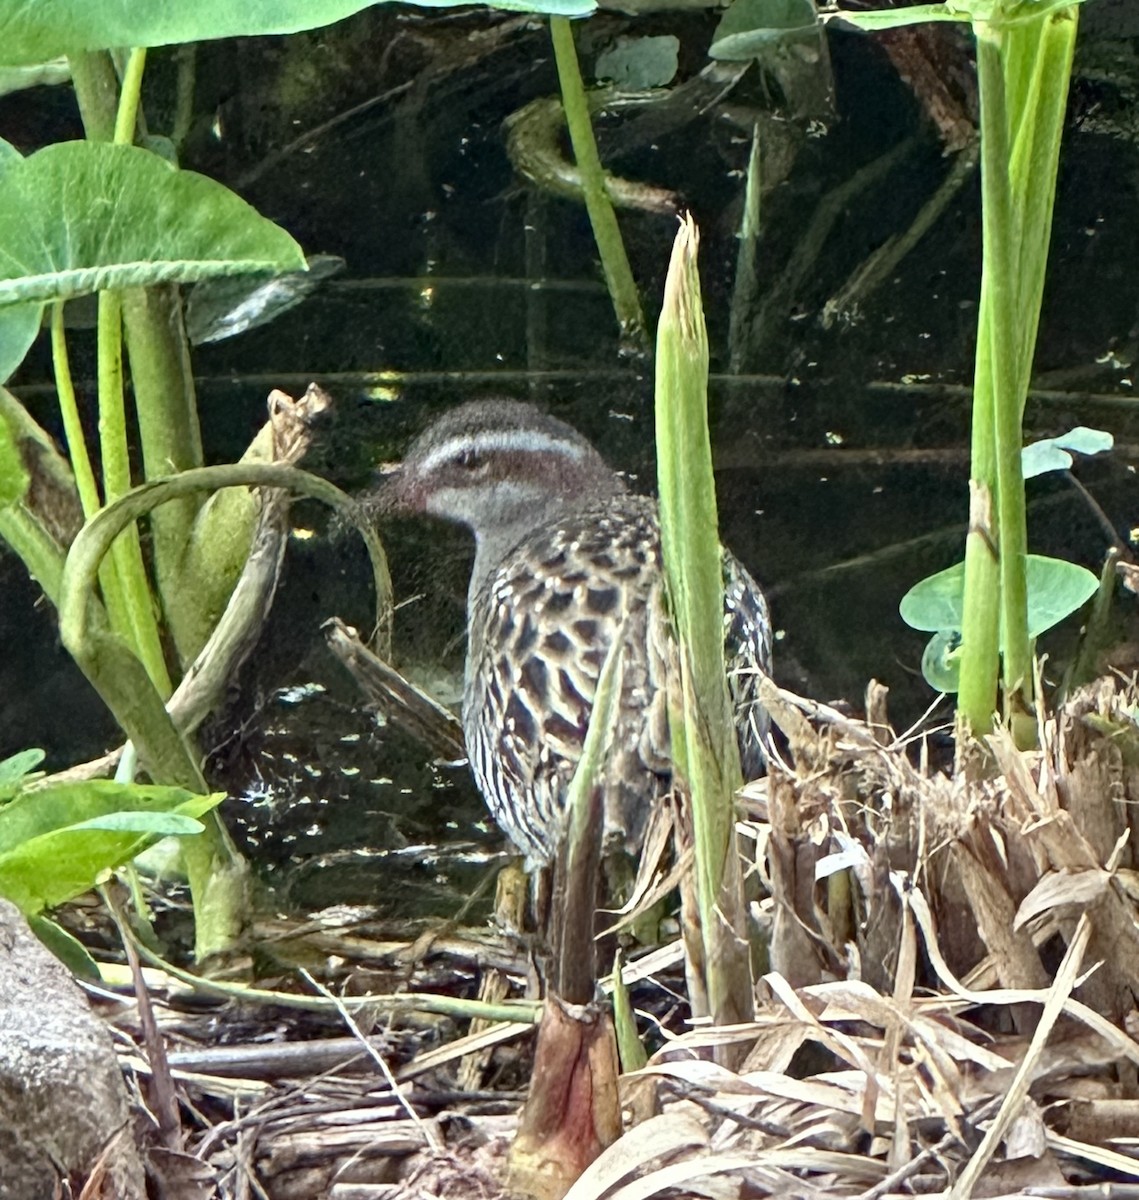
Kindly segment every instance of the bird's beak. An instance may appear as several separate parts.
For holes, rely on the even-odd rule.
[[[399,462],[379,464],[375,472],[375,484],[369,491],[368,498],[369,506],[378,516],[397,515],[418,511],[414,489],[410,484],[408,474]]]

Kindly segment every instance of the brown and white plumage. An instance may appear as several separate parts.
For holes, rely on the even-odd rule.
[[[653,802],[667,790],[670,761],[664,686],[662,575],[659,525],[654,501],[631,493],[585,438],[567,425],[526,404],[492,399],[465,404],[442,417],[412,444],[399,470],[385,484],[386,504],[393,509],[426,512],[468,525],[476,537],[476,556],[468,596],[468,641],[462,718],[473,774],[496,822],[533,864],[550,861],[561,835],[567,789],[580,756],[601,669],[619,630],[623,641],[618,724],[605,768],[605,841],[637,848]],[[725,652],[745,773],[758,774],[763,768],[766,718],[755,702],[756,672],[770,669],[770,625],[764,595],[741,565],[725,552]]]

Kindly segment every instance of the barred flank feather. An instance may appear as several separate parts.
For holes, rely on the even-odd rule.
[[[626,627],[618,726],[606,770],[605,835],[607,843],[637,849],[654,802],[667,790],[670,765],[660,634],[662,573],[659,529],[655,502],[629,493],[588,442],[570,428],[527,405],[500,400],[466,404],[438,421],[412,446],[398,475],[386,485],[388,507],[429,512],[466,524],[476,533],[477,551],[468,603],[469,639],[462,717],[472,771],[494,819],[533,865],[550,860],[561,836],[567,789],[580,756],[601,669],[619,628]],[[766,601],[756,583],[738,561],[725,551],[725,652],[744,772],[751,778],[763,771],[767,717],[756,701],[759,673],[770,671],[771,633]]]

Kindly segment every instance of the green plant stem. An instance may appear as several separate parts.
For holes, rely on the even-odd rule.
[[[51,324],[51,337],[55,382],[68,453],[84,516],[89,519],[97,512],[101,505],[98,487],[88,453],[71,374],[64,320],[64,301],[57,301],[52,305]]]
[[[126,338],[145,478],[151,479],[201,466],[203,461],[195,391],[179,290],[174,285],[132,290],[122,293],[122,325]],[[202,645],[200,590],[186,583],[185,554],[200,507],[200,497],[194,493],[156,511],[150,519],[156,586],[182,666],[188,665]],[[123,78],[115,125],[115,141],[132,143],[138,118],[145,49],[132,49]]]
[[[71,375],[64,320],[64,303],[60,301],[52,305],[51,331],[54,371],[57,393],[71,465],[85,518],[89,520],[101,509],[101,497],[88,452]],[[100,567],[100,584],[108,615],[114,628],[124,632],[130,629],[129,610],[117,564],[109,560]]]
[[[170,695],[171,683],[164,659],[137,529],[127,530],[100,576],[111,626],[127,638],[146,667],[148,673],[163,695]],[[120,296],[102,292],[99,297],[98,348],[99,428],[104,498],[109,503],[129,489],[131,483],[122,372],[122,309]],[[87,136],[93,140],[132,141],[137,117],[145,50],[134,50],[130,55],[121,96],[110,55],[104,53],[75,55],[69,61]],[[83,489],[76,464],[77,484]]]
[[[252,988],[243,984],[202,977],[180,968],[163,958],[135,937],[135,946],[140,956],[153,966],[200,994],[283,1008],[321,1013],[335,1013],[340,1005],[351,1011],[377,1010],[418,1011],[437,1013],[461,1020],[481,1020],[531,1025],[539,1023],[543,1006],[540,1001],[506,1000],[497,1004],[443,995],[406,993],[345,996],[333,1002],[324,997]]]
[[[135,47],[130,50],[126,68],[123,75],[113,134],[114,144],[127,145],[133,144],[137,122],[141,93],[141,86],[146,60],[146,47]]]
[[[549,20],[564,109],[576,164],[580,172],[585,201],[606,280],[623,338],[642,345],[645,338],[645,323],[636,286],[622,239],[615,211],[604,187],[604,170],[599,157],[590,119],[588,103],[578,62],[569,18],[553,16]]]
[[[68,61],[87,139],[98,141],[111,141],[114,136],[117,109],[118,81],[110,55],[105,51],[71,55]]]
[[[685,219],[677,236],[668,273],[657,341],[656,382],[656,424],[662,543],[669,601],[678,639],[682,709],[670,703],[669,719],[674,769],[690,788],[695,851],[700,930],[709,1011],[716,1024],[731,1024],[752,1018],[753,993],[735,826],[734,795],[742,779],[723,654],[723,571],[707,418],[708,348],[697,269],[698,235],[690,217]]]
[[[172,285],[143,289],[130,289],[122,294],[123,318],[145,478],[151,479],[202,466],[203,458],[195,388],[178,287]],[[188,666],[203,643],[205,596],[232,586],[236,576],[202,588],[187,578],[187,554],[202,505],[201,494],[190,494],[154,512],[149,518],[155,579],[164,614],[182,666]]]
[[[981,122],[984,256],[974,394],[970,531],[966,547],[965,613],[958,708],[975,734],[988,732],[996,706],[996,661],[1002,652],[1005,704],[1019,745],[1033,742],[1031,644],[1028,637],[1025,562],[1027,543],[1023,480],[1020,463],[1022,424],[1042,301],[1060,143],[1077,23],[1074,7],[1056,7],[1039,17],[999,27],[976,21]]]
[[[59,545],[48,531],[28,510],[23,504],[0,506],[0,537],[20,558],[31,577],[36,580],[49,600],[58,605],[62,580],[64,557]]]
[[[1027,621],[1027,590],[1025,570],[1027,535],[1023,479],[1020,460],[1023,395],[1019,388],[1024,347],[1015,251],[1021,224],[1013,217],[1009,175],[1011,156],[1002,53],[1002,35],[989,27],[977,24],[977,51],[981,122],[981,152],[985,298],[990,302],[982,316],[989,333],[989,359],[995,453],[998,544],[1000,562],[1004,684],[1006,706],[1030,712],[1032,700],[1032,663]]]
[[[757,250],[760,231],[761,179],[760,125],[757,120],[753,129],[746,179],[743,212],[737,237],[738,241],[735,278],[729,318],[729,357],[731,374],[740,374],[749,357],[748,336],[752,328],[751,317],[756,305],[758,290]]]
[[[109,504],[127,493],[131,485],[122,372],[121,299],[117,292],[106,291],[99,294],[98,345],[99,426],[105,500]],[[124,529],[112,549],[111,564],[117,579],[118,593],[113,600],[107,596],[107,604],[113,627],[128,639],[158,691],[166,698],[173,689],[165,662],[137,527],[132,525]]]

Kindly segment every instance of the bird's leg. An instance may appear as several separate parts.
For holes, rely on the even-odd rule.
[[[596,975],[594,928],[600,872],[602,789],[595,784],[588,791],[586,820],[572,823],[578,837],[562,841],[555,864],[550,929],[553,950],[548,993],[539,1030],[530,1090],[510,1157],[510,1187],[525,1194],[551,1200],[564,1194],[589,1163],[621,1135],[621,1120],[617,1081],[620,1070],[611,1013],[596,1001]]]

